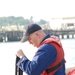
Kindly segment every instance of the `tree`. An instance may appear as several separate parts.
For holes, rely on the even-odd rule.
[[[41,25],[43,25],[47,23],[47,21],[43,20],[42,18],[38,23]]]
[[[33,20],[33,16],[31,16],[30,19],[30,23],[31,23],[35,22]]]

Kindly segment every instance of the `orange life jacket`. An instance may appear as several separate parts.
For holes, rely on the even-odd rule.
[[[40,46],[44,44],[49,44],[53,45],[56,49],[57,53],[57,57],[55,62],[53,63],[44,71],[43,72],[41,75],[52,75],[65,63],[64,56],[64,52],[60,41],[58,37],[54,36],[49,36],[51,37],[47,39],[42,42]]]

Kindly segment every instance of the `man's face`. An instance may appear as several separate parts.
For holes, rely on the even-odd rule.
[[[36,47],[40,46],[39,45],[39,41],[40,43],[39,38],[40,40],[38,33],[34,32],[36,33],[32,33],[29,37],[28,40],[30,44],[34,45]]]

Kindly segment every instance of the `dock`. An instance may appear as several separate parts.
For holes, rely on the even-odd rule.
[[[0,31],[0,42],[6,42],[9,41],[7,42],[12,41],[20,41],[23,35],[23,31]],[[58,36],[60,39],[75,39],[75,30],[71,29],[73,30],[52,30],[48,29],[43,31],[47,34]]]

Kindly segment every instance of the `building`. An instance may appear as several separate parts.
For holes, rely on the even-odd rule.
[[[50,25],[51,29],[56,30],[60,30],[60,29],[64,30],[69,29],[75,29],[75,17],[67,17],[63,18],[52,18],[50,21]]]

